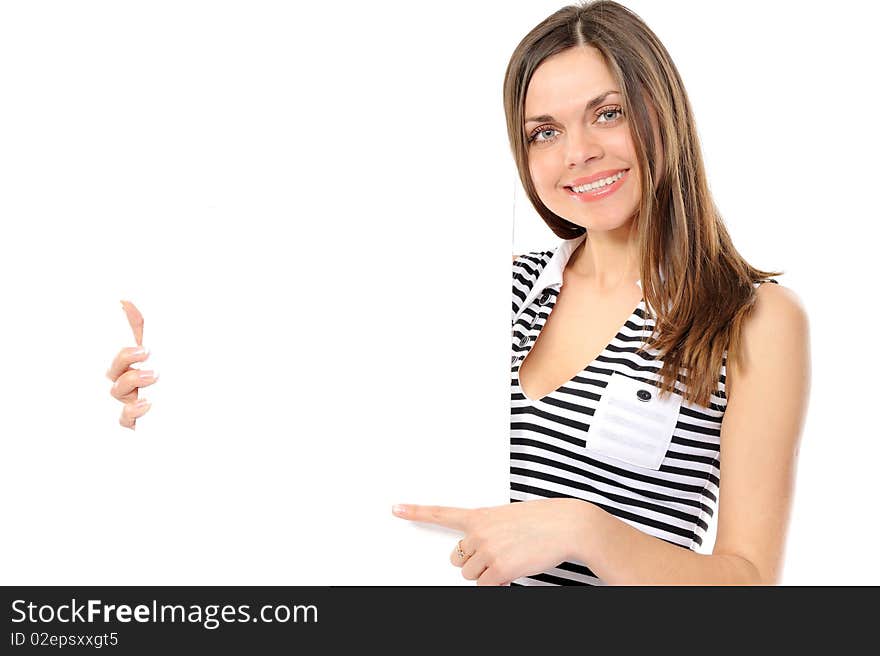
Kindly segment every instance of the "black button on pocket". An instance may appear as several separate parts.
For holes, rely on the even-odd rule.
[[[522,337],[519,343],[520,348],[521,347],[525,347],[528,343],[529,341],[529,337],[527,335]]]
[[[548,292],[544,292],[544,294],[540,297],[539,304],[541,305],[547,305],[552,295]]]
[[[648,401],[652,398],[652,394],[646,390],[637,390],[636,396],[642,401]]]

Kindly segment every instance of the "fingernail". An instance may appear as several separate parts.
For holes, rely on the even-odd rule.
[[[136,408],[140,408],[151,404],[150,403],[147,399],[139,399],[135,404]]]
[[[145,371],[141,371],[138,376],[140,380],[147,380],[151,379],[158,380],[158,372],[149,370]]]
[[[135,356],[142,355],[146,353],[147,353],[146,349],[141,346],[136,348],[130,353]]]
[[[398,515],[402,515],[406,514],[406,507],[402,505],[394,505],[392,509],[393,513]]]

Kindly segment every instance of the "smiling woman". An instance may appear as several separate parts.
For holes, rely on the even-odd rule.
[[[735,249],[710,194],[691,107],[680,76],[665,47],[638,16],[618,3],[603,0],[565,7],[542,21],[516,46],[502,85],[509,141],[523,187],[535,210],[562,242],[554,248],[514,257],[512,311],[510,505],[472,510],[434,506],[398,506],[393,512],[403,518],[440,524],[465,533],[449,557],[466,578],[484,584],[542,585],[779,583],[781,574],[797,452],[809,392],[809,341],[806,315],[796,295],[770,278],[781,273],[754,269]],[[717,507],[718,533],[712,554],[698,553]]]

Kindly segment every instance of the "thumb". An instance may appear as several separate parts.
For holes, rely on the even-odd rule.
[[[133,332],[137,345],[142,346],[144,318],[131,301],[122,300],[121,303]]]

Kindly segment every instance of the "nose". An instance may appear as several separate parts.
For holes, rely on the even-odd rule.
[[[576,168],[585,164],[593,159],[600,158],[603,154],[603,150],[600,142],[595,133],[588,128],[582,127],[573,127],[568,134],[567,145],[565,153],[565,163],[567,168]]]

